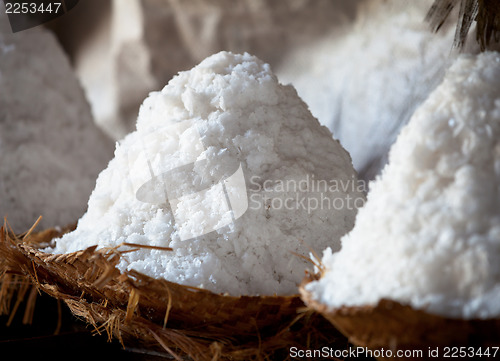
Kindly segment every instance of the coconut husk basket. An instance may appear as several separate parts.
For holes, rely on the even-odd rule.
[[[306,284],[320,278],[322,273],[307,275],[305,279],[299,288],[302,299],[309,308],[320,313],[328,320],[356,346],[366,348],[373,351],[371,355],[380,360],[421,360],[425,359],[440,360],[448,360],[452,358],[473,359],[478,351],[485,352],[488,347],[491,358],[495,352],[496,357],[500,357],[500,319],[473,320],[453,319],[431,314],[391,300],[382,299],[376,306],[348,307],[343,307],[336,309],[330,309],[325,305],[313,299],[311,294],[304,288]],[[395,353],[402,352],[399,358]],[[375,351],[387,350],[384,353]]]
[[[299,295],[289,296],[249,296],[233,297],[150,277],[134,271],[122,273],[116,267],[122,253],[115,249],[98,249],[94,247],[68,254],[50,254],[41,250],[53,240],[71,229],[58,230],[50,229],[35,234],[32,229],[24,234],[15,236],[6,224],[0,228],[0,314],[16,311],[23,296],[28,295],[28,302],[39,290],[67,304],[74,315],[92,325],[97,333],[107,333],[109,340],[117,339],[125,346],[166,353],[175,359],[216,360],[288,359],[290,347],[304,348],[335,344],[346,347],[347,340],[319,315],[305,309]]]

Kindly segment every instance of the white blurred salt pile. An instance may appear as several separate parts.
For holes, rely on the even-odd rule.
[[[402,128],[408,121],[416,109],[442,80],[445,71],[454,57],[450,55],[455,29],[454,25],[447,22],[438,34],[433,34],[424,19],[434,0],[405,1],[399,0],[361,1],[355,22],[342,28],[342,32],[333,32],[302,48],[298,48],[289,54],[285,62],[278,68],[277,73],[284,82],[291,82],[296,87],[299,94],[310,107],[312,114],[331,129],[351,155],[356,169],[364,179],[373,179],[387,162],[388,151]]]
[[[388,165],[371,187],[365,207],[359,211],[354,229],[342,239],[342,250],[334,255],[328,249],[322,258],[327,271],[321,279],[306,286],[316,300],[332,309],[347,306],[375,305],[382,299],[391,299],[428,312],[456,318],[499,318],[500,312],[500,53],[488,52],[475,56],[461,56],[449,70],[443,82],[416,112],[391,149]]]
[[[69,63],[53,34],[40,27],[13,34],[6,16],[2,13],[0,17],[0,218],[7,216],[9,224],[18,232],[27,231],[41,214],[43,218],[39,229],[57,226],[64,226],[76,222],[86,209],[86,201],[94,186],[97,175],[106,165],[112,155],[112,142],[94,124],[88,103]]]

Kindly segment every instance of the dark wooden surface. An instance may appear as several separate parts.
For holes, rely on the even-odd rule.
[[[11,360],[21,361],[46,359],[51,361],[62,360],[118,360],[122,361],[169,360],[165,355],[147,353],[143,350],[133,349],[126,349],[117,341],[108,342],[107,333],[96,334],[92,326],[88,326],[82,321],[73,316],[67,307],[63,303],[60,308],[60,318],[58,308],[57,301],[46,295],[38,295],[36,302],[33,320],[31,325],[24,325],[22,321],[24,310],[22,303],[10,326],[6,326],[8,315],[0,316],[0,360],[4,361]],[[55,334],[60,319],[59,333]]]

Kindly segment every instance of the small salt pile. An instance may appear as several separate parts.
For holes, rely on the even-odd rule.
[[[2,224],[5,216],[13,230],[20,233],[29,229],[41,214],[43,218],[37,229],[74,224],[85,212],[87,200],[95,183],[95,179],[111,158],[113,153],[113,142],[94,125],[89,105],[74,73],[68,58],[51,32],[38,27],[13,34],[6,14],[1,9],[0,14],[0,217]]]
[[[354,229],[342,239],[342,250],[334,255],[327,248],[322,261],[327,270],[321,279],[306,286],[312,298],[332,309],[344,306],[376,305],[381,299],[391,299],[433,313],[455,318],[497,318],[500,313],[500,53],[489,52],[476,56],[461,56],[447,73],[443,82],[416,112],[391,149],[388,166],[371,186],[366,205],[359,212]]]
[[[446,22],[438,34],[432,33],[424,19],[434,0],[363,0],[358,2],[358,11],[354,22],[301,48],[297,48],[277,69],[278,76],[296,87],[299,95],[309,106],[313,115],[323,124],[328,126],[351,155],[355,168],[363,179],[374,179],[386,164],[389,150],[403,126],[407,123],[417,108],[440,83],[451,60],[450,51],[455,29]]]
[[[172,252],[145,248],[124,254],[118,267],[123,271],[133,269],[153,277],[233,295],[295,294],[308,263],[294,253],[307,256],[311,248],[318,251],[332,243],[338,250],[341,237],[353,227],[357,208],[364,203],[364,192],[360,188],[348,154],[325,127],[321,126],[297,95],[293,87],[280,85],[267,64],[248,54],[240,55],[222,52],[206,59],[190,71],[178,73],[161,92],[152,92],[140,108],[136,130],[116,145],[115,157],[100,175],[89,201],[88,211],[80,220],[76,230],[56,241],[53,253],[67,253],[91,246],[108,247],[129,243],[174,248]]]

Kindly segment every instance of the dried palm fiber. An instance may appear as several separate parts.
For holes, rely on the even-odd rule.
[[[55,237],[60,236],[71,228],[60,231],[51,229],[38,233],[29,232],[16,237],[7,225],[0,229],[0,314],[15,313],[21,300],[29,293],[36,296],[36,291],[42,291],[59,300],[64,301],[75,315],[92,325],[98,333],[105,332],[110,340],[116,338],[125,345],[167,352],[177,359],[187,356],[195,360],[213,360],[224,359],[239,360],[262,359],[270,355],[280,354],[283,359],[287,357],[289,347],[296,346],[302,348],[335,344],[339,347],[346,347],[347,340],[319,315],[305,310],[299,296],[252,296],[232,297],[149,277],[134,271],[122,273],[115,267],[122,253],[113,248],[96,250],[96,246],[68,254],[50,254],[40,251]],[[28,302],[26,314],[33,314],[33,304]]]
[[[492,39],[494,43],[500,42],[500,2],[497,0],[436,0],[429,11],[426,18],[434,31],[439,31],[442,26],[454,7],[460,3],[460,11],[455,36],[454,47],[461,49],[465,44],[470,29],[474,21],[476,22],[476,39],[483,51],[490,47]]]
[[[318,274],[308,274],[299,288],[302,299],[309,309],[321,314],[354,345],[372,350],[392,350],[395,356],[396,350],[407,351],[423,350],[423,355],[413,354],[414,357],[395,358],[385,357],[376,358],[380,360],[419,360],[426,359],[428,350],[439,348],[439,357],[432,357],[433,360],[446,360],[450,358],[443,355],[444,347],[470,347],[476,350],[487,347],[500,347],[500,319],[472,319],[468,320],[449,318],[419,310],[392,300],[383,299],[373,306],[342,307],[330,310],[326,305],[315,300],[310,292],[304,287],[310,282],[318,280],[321,276],[322,269]]]

